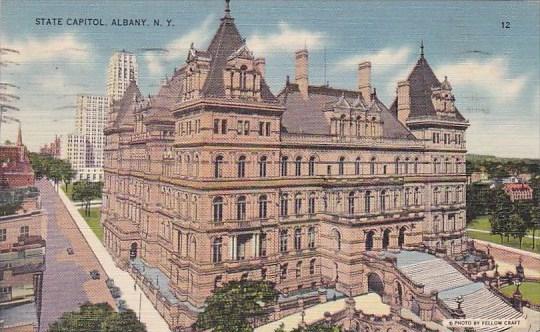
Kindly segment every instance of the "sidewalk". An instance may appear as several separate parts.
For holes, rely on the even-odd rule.
[[[166,332],[170,331],[168,325],[139,287],[134,291],[135,280],[125,271],[118,268],[103,245],[93,232],[79,213],[77,207],[69,199],[61,189],[57,192],[63,203],[69,212],[83,236],[98,259],[109,278],[114,279],[115,285],[119,287],[121,291],[122,299],[126,301],[127,307],[131,309],[139,316],[140,311],[140,319],[146,326],[148,332]]]

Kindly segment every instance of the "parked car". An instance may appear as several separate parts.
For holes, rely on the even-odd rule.
[[[100,275],[99,271],[95,270],[91,270],[93,271],[90,271],[90,276],[95,280],[100,279]]]
[[[114,287],[114,279],[108,278],[107,278],[105,282],[106,282],[107,287],[110,288]]]
[[[121,293],[119,287],[115,286],[113,286],[110,290],[112,297],[115,298],[115,299],[120,297],[121,295]]]
[[[68,247],[67,250],[68,255],[73,255],[74,254],[74,250],[70,247]]]

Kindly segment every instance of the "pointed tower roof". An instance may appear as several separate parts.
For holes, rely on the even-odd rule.
[[[225,91],[223,73],[229,57],[243,46],[245,45],[245,41],[240,34],[235,24],[230,10],[229,1],[226,1],[225,13],[221,20],[220,26],[208,46],[207,51],[210,56],[211,60],[209,73],[202,89],[202,95],[208,97],[225,97]],[[277,102],[277,100],[263,80],[261,82],[261,95],[263,100],[273,102]]]
[[[19,123],[18,132],[16,145],[18,146],[22,146],[23,145],[22,140],[22,133],[21,126]]]
[[[134,124],[134,118],[131,113],[133,113],[134,107],[141,99],[142,101],[142,95],[135,81],[131,80],[129,85],[126,90],[123,96],[118,102],[119,107],[115,125],[118,127],[125,125],[130,125]]]

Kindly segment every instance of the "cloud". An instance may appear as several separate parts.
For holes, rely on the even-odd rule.
[[[80,40],[75,35],[66,33],[44,38],[29,37],[22,39],[7,41],[2,38],[2,44],[9,48],[19,51],[19,54],[12,53],[5,56],[10,60],[23,64],[34,63],[39,63],[59,61],[74,62],[81,64],[90,58],[91,46],[87,43]]]
[[[296,50],[305,46],[311,49],[321,48],[324,44],[324,34],[320,32],[314,32],[293,27],[283,21],[278,24],[278,32],[262,35],[255,33],[250,36],[247,41],[247,44],[251,50],[260,55],[265,54],[269,54],[275,52],[293,52]]]
[[[406,46],[403,46],[398,48],[388,47],[374,53],[359,54],[348,57],[338,61],[335,70],[338,71],[349,71],[360,63],[366,61],[371,61],[373,70],[379,73],[387,72],[388,71],[407,64],[412,51],[410,47]]]
[[[461,88],[470,88],[480,91],[484,96],[488,96],[496,103],[500,105],[505,105],[517,99],[523,91],[528,79],[527,75],[515,75],[510,72],[509,63],[508,59],[501,57],[495,57],[490,59],[481,61],[477,59],[467,59],[458,63],[445,64],[435,68],[435,72],[440,79],[446,75],[453,86],[458,86]]]
[[[214,18],[213,16],[208,16],[200,25],[178,38],[172,41],[164,48],[149,49],[145,50],[143,57],[150,75],[160,76],[164,74],[165,65],[186,57],[190,46],[192,42],[196,42],[199,44],[204,44],[209,40],[211,31],[210,30],[211,24]]]

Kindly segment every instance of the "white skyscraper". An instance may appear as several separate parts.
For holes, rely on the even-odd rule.
[[[138,77],[138,68],[135,55],[124,50],[120,52],[116,52],[111,56],[108,67],[107,78],[107,95],[110,99],[111,102],[121,99],[131,80],[135,80],[137,83]]]
[[[68,135],[67,142],[67,157],[76,171],[78,179],[86,179],[92,181],[101,181],[103,176],[103,156],[104,138],[103,131],[109,107],[109,98],[105,96],[79,95],[77,98],[77,105],[75,123],[75,133]]]

